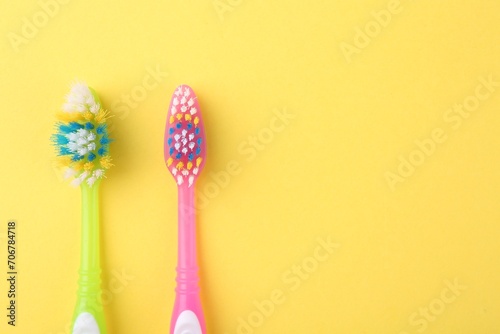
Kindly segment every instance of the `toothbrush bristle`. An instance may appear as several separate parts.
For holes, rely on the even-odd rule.
[[[56,133],[51,137],[56,149],[60,165],[66,167],[65,178],[73,178],[71,184],[76,186],[85,181],[90,187],[99,179],[105,177],[105,170],[109,169],[112,165],[109,153],[109,145],[112,140],[108,135],[106,121],[109,116],[108,112],[102,108],[95,93],[84,83],[78,83],[73,84],[61,111],[57,114]]]
[[[188,85],[181,85],[175,91],[172,97],[167,117],[164,144],[164,156],[167,167],[174,177],[175,181],[179,185],[185,184],[191,188],[204,165],[206,152],[205,134],[199,106],[195,93]]]

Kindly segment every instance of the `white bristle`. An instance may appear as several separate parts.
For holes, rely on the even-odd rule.
[[[196,168],[193,168],[193,174],[196,175],[198,174],[198,167],[194,167]]]
[[[197,111],[198,110],[194,107],[193,106],[190,110],[191,115],[194,115]]]
[[[72,168],[68,167],[64,172],[64,178],[67,179],[73,177],[76,173],[76,171]]]
[[[96,139],[96,134],[93,132],[92,132],[87,136],[87,140],[90,141],[92,141]]]
[[[187,107],[186,106],[182,106],[181,108],[181,112],[185,113],[187,111]]]
[[[177,110],[175,106],[172,106],[171,111],[172,115],[175,115],[177,111]]]
[[[177,176],[177,181],[178,185],[181,185],[183,182],[183,177],[180,175]]]
[[[70,184],[75,187],[79,186],[81,183],[83,181],[78,178],[76,178],[72,180]]]
[[[88,153],[88,149],[84,147],[82,147],[77,150],[77,151],[79,155],[83,156]]]
[[[181,144],[182,143],[178,142],[174,144],[175,149],[178,150],[180,149],[181,145]]]
[[[68,149],[72,152],[76,152],[78,150],[79,146],[74,142],[69,142],[67,145]]]
[[[185,97],[182,97],[181,100],[181,104],[185,104],[187,101]]]
[[[91,142],[91,143],[87,145],[87,149],[90,151],[94,151],[96,148],[96,144],[93,142]]]
[[[62,107],[63,111],[68,112],[74,112],[74,108],[73,104],[68,103],[64,103]]]
[[[95,183],[96,179],[96,177],[92,176],[90,177],[86,180],[86,181],[89,186],[91,186]]]
[[[182,153],[186,154],[188,150],[185,146],[182,150]]]
[[[189,175],[189,171],[185,169],[182,171],[182,175],[186,176]]]
[[[96,104],[90,106],[90,111],[95,114],[100,110],[100,105],[98,103],[94,103]]]
[[[178,140],[182,137],[178,134],[175,134],[174,137],[175,141],[180,141]]]
[[[188,145],[189,149],[191,149],[191,150],[195,147],[195,143],[194,142],[190,142]]]
[[[100,178],[102,178],[104,176],[105,172],[103,169],[97,169],[93,172],[93,176],[94,176],[99,179]]]
[[[187,133],[187,130],[183,129],[185,130],[181,130],[183,131],[181,132],[183,137],[185,137]]]
[[[195,135],[192,133],[190,133],[188,137],[189,141],[193,140]]]
[[[189,176],[188,181],[188,185],[191,186],[192,185],[194,180],[194,176],[190,175],[192,176]]]
[[[88,131],[84,129],[78,129],[76,132],[79,137],[84,137],[88,135]]]
[[[175,176],[177,173],[177,168],[173,167],[172,170],[172,174]]]
[[[189,89],[187,88],[185,88],[184,95],[185,97],[186,95],[186,97],[190,95]]]
[[[71,185],[76,186],[80,185],[86,178],[88,176],[88,172],[87,171],[83,171],[79,176],[72,180]]]
[[[188,106],[191,106],[189,107],[193,106],[194,102],[193,98],[190,98],[188,102]]]
[[[183,146],[185,146],[188,142],[189,141],[185,138],[184,137],[181,141]]]
[[[66,134],[66,138],[67,138],[71,141],[76,141],[78,137],[78,135],[74,132],[70,132],[72,133]]]
[[[87,139],[86,139],[82,137],[83,138],[78,138],[76,142],[76,143],[80,146],[84,145],[88,143]]]
[[[100,106],[95,99],[90,89],[85,83],[77,82],[72,86],[70,91],[66,98],[66,101],[63,106],[63,110],[67,112],[75,112],[73,111],[81,112],[90,111],[94,113],[98,113]]]
[[[179,104],[179,101],[176,96],[173,100],[173,105],[176,106]]]

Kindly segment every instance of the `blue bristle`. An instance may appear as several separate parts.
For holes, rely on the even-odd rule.
[[[195,134],[198,135],[200,130],[198,127],[195,129]]]
[[[52,138],[55,144],[60,146],[65,145],[70,142],[69,141],[69,140],[65,135],[61,134],[58,133],[53,136],[53,138]]]
[[[177,123],[176,126],[179,130],[182,126],[182,124],[181,123]]]
[[[95,161],[96,155],[93,153],[91,152],[89,153],[87,158],[89,162],[93,161],[94,159]],[[103,148],[99,149],[99,152],[101,149]]]
[[[107,145],[106,145],[102,146],[102,147],[98,149],[98,153],[100,156],[104,156],[107,152]]]
[[[194,156],[193,153],[189,153],[188,158],[189,161],[193,161],[192,160]]]
[[[169,130],[169,134],[173,134],[175,131],[175,129],[174,128],[170,128]]]
[[[187,125],[187,129],[190,130],[192,127],[192,123],[188,123]]]
[[[85,129],[89,130],[94,128],[94,126],[91,122],[87,122],[85,125]]]
[[[109,144],[112,140],[108,137],[106,136],[108,135],[103,135],[103,137],[99,140],[101,141],[99,141],[101,145]]]
[[[61,132],[63,134],[67,134],[75,131],[84,127],[80,124],[76,122],[71,122],[67,124],[63,123],[58,123],[57,125],[60,133]]]
[[[171,146],[173,141],[172,137],[169,137],[167,141],[167,143],[170,147]]]
[[[71,160],[76,162],[77,161],[81,160],[85,157],[80,155],[76,154],[72,156]]]
[[[73,131],[69,125],[64,124],[60,124],[59,126],[59,130],[60,132],[65,134],[70,133]]]
[[[179,151],[176,156],[176,159],[180,159],[182,155]]]
[[[81,124],[77,122],[70,122],[69,125],[72,130],[72,132],[83,128],[85,127]]]
[[[97,134],[101,134],[101,135],[107,132],[106,129],[106,124],[102,124],[98,126],[96,130]]]
[[[202,141],[202,139],[200,136],[197,140],[198,145],[201,145]]]
[[[201,148],[199,147],[197,147],[196,151],[196,155],[199,155],[201,152]]]
[[[169,155],[172,155],[174,152],[174,147],[171,147],[169,151]]]
[[[59,148],[59,155],[68,155],[72,154],[68,148],[63,146],[62,146],[60,147]]]

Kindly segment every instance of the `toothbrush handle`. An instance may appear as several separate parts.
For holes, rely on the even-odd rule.
[[[170,334],[206,334],[205,321],[201,304],[197,259],[196,258],[196,232],[194,202],[194,186],[181,185],[179,189],[178,218],[179,219],[178,234],[178,256],[176,297],[172,316]]]
[[[82,206],[81,257],[79,275],[79,281],[78,296],[74,316],[72,328],[72,334],[106,334],[105,316],[101,299],[101,277],[99,243],[99,222],[98,189],[99,183],[97,182],[91,187],[85,184],[81,185]]]

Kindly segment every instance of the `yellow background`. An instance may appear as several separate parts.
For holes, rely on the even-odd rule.
[[[11,329],[2,310],[0,328],[2,333],[66,334],[75,303],[79,260],[80,193],[65,183],[52,163],[54,153],[49,141],[55,117],[73,80],[83,80],[96,89],[107,109],[114,109],[112,154],[115,164],[101,188],[103,285],[107,292],[106,314],[109,333],[132,334],[167,334],[174,295],[176,251],[176,187],[163,163],[163,130],[170,97],[176,86],[185,82],[196,90],[207,127],[209,158],[196,188],[209,199],[198,214],[202,296],[210,334],[238,334],[239,317],[250,323],[247,333],[474,333],[500,334],[499,206],[500,86],[455,129],[444,117],[452,106],[470,100],[483,77],[500,81],[500,1],[402,1],[382,28],[373,15],[393,5],[384,0],[347,1],[219,0],[217,10],[212,0],[130,1],[70,1],[52,8],[53,18],[44,13],[38,1],[2,1],[0,30],[1,166],[0,187],[0,272],[5,273],[5,232],[8,219],[18,221],[18,326]],[[390,189],[385,173],[397,173],[401,158],[419,157],[416,140],[426,141],[438,127],[447,136],[414,172]],[[274,290],[282,291],[284,300],[270,316],[259,316],[254,301],[268,300]],[[340,244],[338,248],[316,267],[313,258],[319,238]],[[356,54],[345,56],[341,46],[355,45],[357,33],[367,27],[373,29]],[[312,273],[292,290],[290,269],[306,264]],[[278,132],[271,129],[276,110],[294,115]],[[0,274],[0,309],[5,310],[7,282]],[[265,140],[262,150],[252,151],[250,135]],[[418,312],[431,306],[437,315],[426,321]],[[461,286],[453,301],[444,303],[453,293],[447,286],[456,282]],[[238,174],[224,175],[231,161],[238,166]],[[140,102],[126,106],[125,96],[133,93]],[[150,71],[162,71],[157,81],[151,80]],[[26,28],[35,21],[40,27]]]

